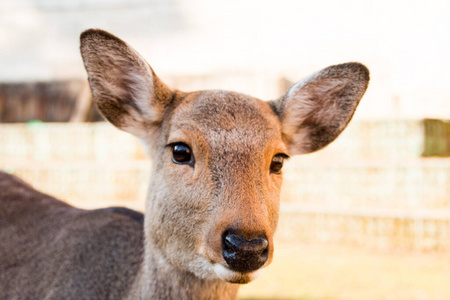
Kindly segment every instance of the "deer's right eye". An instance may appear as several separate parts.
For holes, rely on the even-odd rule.
[[[188,145],[187,145],[183,143],[176,143],[170,146],[172,146],[172,160],[174,163],[181,164],[193,164],[193,161],[192,152]]]

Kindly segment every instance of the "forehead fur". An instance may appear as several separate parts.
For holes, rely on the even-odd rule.
[[[215,140],[221,143],[228,141],[239,139],[259,144],[275,137],[281,137],[281,126],[278,118],[267,103],[256,98],[238,93],[226,91],[217,90],[215,91],[206,91],[190,93],[183,96],[180,100],[184,104],[178,106],[173,113],[171,123],[171,131],[182,130],[199,133],[206,137],[211,143]]]

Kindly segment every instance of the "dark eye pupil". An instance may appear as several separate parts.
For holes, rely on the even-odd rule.
[[[279,174],[283,166],[284,158],[282,155],[276,155],[272,160],[271,164],[270,169],[272,173]]]
[[[176,163],[187,163],[191,161],[191,151],[189,147],[185,144],[179,143],[181,144],[175,144],[172,149],[172,160]]]

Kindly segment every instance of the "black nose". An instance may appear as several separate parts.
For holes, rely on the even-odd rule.
[[[230,230],[223,233],[223,257],[231,269],[240,272],[248,272],[256,270],[263,266],[268,258],[268,249],[269,241],[264,237],[256,237],[248,239]]]

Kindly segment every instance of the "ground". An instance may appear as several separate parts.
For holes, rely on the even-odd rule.
[[[375,250],[337,246],[280,243],[276,249],[274,261],[256,281],[241,287],[239,299],[246,300],[320,300],[361,300],[445,300],[450,299],[450,253],[382,252]]]

